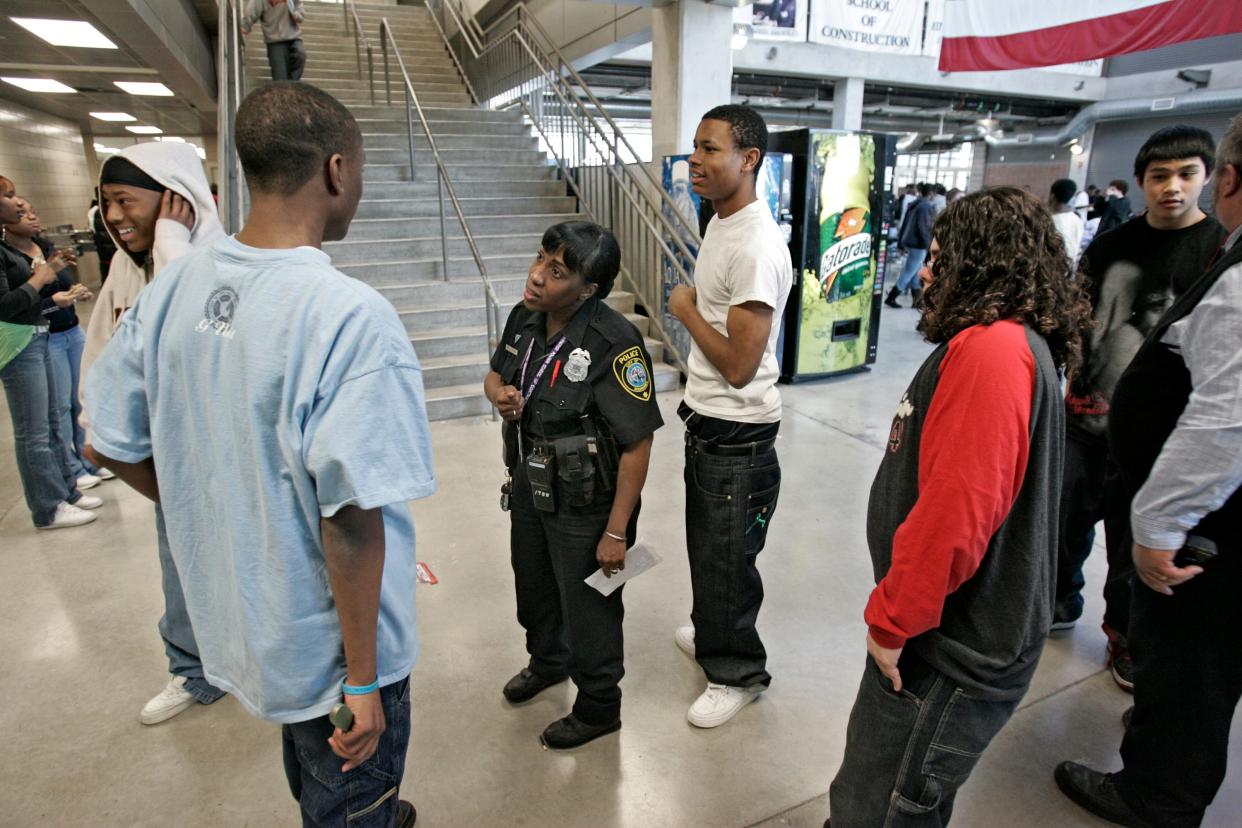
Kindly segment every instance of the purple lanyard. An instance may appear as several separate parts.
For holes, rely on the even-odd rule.
[[[555,347],[548,353],[524,394],[524,400],[529,400],[534,390],[538,385],[550,364],[565,343],[566,339],[563,335]],[[520,384],[525,384],[526,374],[535,341],[533,337],[527,349],[523,362],[521,371]]]

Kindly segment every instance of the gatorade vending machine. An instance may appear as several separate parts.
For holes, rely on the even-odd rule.
[[[756,184],[757,198],[768,205],[787,242],[791,241],[793,224],[792,199],[793,156],[771,151],[766,154]],[[697,225],[701,238],[713,213],[710,203],[693,192],[690,185],[688,154],[663,157],[662,184],[671,197],[673,207],[689,219],[690,224]],[[666,332],[682,354],[690,354],[690,336],[678,320],[666,311],[661,321]],[[663,265],[663,307],[667,308],[668,296],[680,279],[677,269],[665,255]],[[679,249],[670,243],[669,248],[680,257],[683,268],[693,276],[691,263],[678,253]],[[697,256],[698,250],[697,242],[683,232],[682,238],[688,248]],[[671,225],[681,230],[681,226],[669,215]],[[778,360],[783,352],[778,343]],[[666,361],[672,362],[671,357],[666,356]]]
[[[792,156],[792,238],[790,245],[795,277],[785,315],[781,380],[794,382],[861,370],[875,362],[884,282],[887,236],[882,217],[882,200],[886,169],[895,163],[895,138],[890,135],[811,129],[771,132],[769,150]]]

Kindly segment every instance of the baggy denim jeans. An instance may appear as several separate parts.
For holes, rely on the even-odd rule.
[[[900,275],[894,286],[900,295],[914,288],[922,288],[917,278],[928,253],[928,249],[906,248],[907,255]]]
[[[848,725],[845,757],[829,792],[832,828],[939,828],[949,822],[957,792],[965,782],[987,746],[1012,715],[1020,699],[996,700],[980,698],[966,690],[907,649],[899,662],[904,687],[898,693],[869,656]]]
[[[49,335],[49,356],[56,385],[52,392],[53,401],[58,410],[60,427],[60,438],[65,450],[65,461],[74,480],[86,474],[94,474],[97,470],[86,458],[84,452],[85,432],[80,423],[81,406],[79,392],[80,366],[85,340],[83,329],[79,325],[69,329]]]
[[[205,678],[178,571],[171,554],[162,509],[156,505],[156,522],[158,551],[166,610],[157,625],[169,660],[169,671],[172,675],[186,677],[185,690],[202,704],[210,704],[224,696],[225,692],[211,685]]]
[[[762,580],[757,565],[776,508],[782,474],[774,447],[758,455],[724,456],[706,453],[692,437],[687,441],[685,458],[686,518],[687,544],[694,600],[691,616],[694,625],[696,659],[711,683],[740,687],[771,684],[771,676],[766,670],[766,651],[755,626],[764,595]]]
[[[52,404],[54,381],[48,350],[48,335],[45,331],[35,333],[29,344],[0,371],[0,381],[3,385],[12,422],[17,466],[27,504],[36,528],[52,523],[57,505],[62,502],[74,503],[82,497],[76,489],[76,477],[69,473],[64,457],[58,413]]]
[[[284,767],[292,795],[299,802],[304,828],[391,828],[395,823],[399,802],[398,794],[403,775],[410,732],[410,682],[408,677],[381,688],[380,692],[386,726],[374,755],[360,766],[346,773],[340,771],[346,761],[333,753],[327,741],[335,729],[326,716],[282,727]]]

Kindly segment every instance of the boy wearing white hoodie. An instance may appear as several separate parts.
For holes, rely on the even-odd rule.
[[[104,162],[100,179],[100,197],[104,223],[117,248],[108,279],[101,290],[88,326],[81,371],[83,389],[92,365],[101,354],[142,290],[168,263],[224,235],[200,160],[191,145],[171,142],[153,142],[131,146]],[[197,702],[209,705],[225,694],[206,680],[176,567],[171,556],[162,514],[157,507],[156,516],[158,546],[166,611],[159,622],[172,676],[165,688],[145,705],[139,717],[144,724],[155,724],[179,714]]]

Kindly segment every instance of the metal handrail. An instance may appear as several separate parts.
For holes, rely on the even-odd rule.
[[[241,16],[235,0],[224,0],[218,6],[218,63],[221,71],[217,125],[218,153],[221,177],[219,212],[225,231],[231,234],[240,230],[244,217],[244,176],[236,149],[235,129],[236,113],[242,99],[244,88],[244,62],[241,57],[244,48],[240,24]]]
[[[466,220],[461,205],[440,154],[388,21],[386,17],[380,22],[380,38],[384,62],[384,80],[387,104],[392,105],[389,54],[395,56],[405,87],[410,179],[416,180],[413,122],[413,113],[417,114],[420,125],[428,142],[436,166],[442,249],[443,279],[448,282],[447,236],[445,231],[444,194],[446,190],[483,283],[489,354],[494,353],[498,345],[502,326],[500,320],[500,306],[475,239]],[[493,407],[492,418],[497,418]]]
[[[368,84],[371,95],[371,105],[375,105],[373,49],[363,29],[354,3],[350,0],[344,0],[343,7],[346,32],[350,29],[352,24],[357,65],[358,78],[362,79],[362,60],[361,56],[362,48],[366,50],[368,66]]]
[[[482,96],[490,105],[519,106],[535,128],[586,215],[596,223],[613,225],[614,232],[623,240],[622,278],[648,311],[650,323],[681,371],[688,373],[684,349],[689,342],[675,343],[661,322],[663,303],[650,302],[639,276],[664,266],[680,282],[688,284],[700,239],[697,226],[676,207],[595,95],[521,1],[484,30],[472,16],[464,16],[454,0],[425,0],[434,20],[437,16],[435,2],[451,17],[465,55],[482,77]],[[605,163],[574,168],[562,157],[567,124],[580,156],[588,146]],[[580,176],[602,184],[607,191],[590,198],[580,185]],[[558,115],[544,117],[545,101],[559,107]],[[437,24],[451,52],[457,51],[442,25]],[[561,133],[560,151],[548,131]]]

